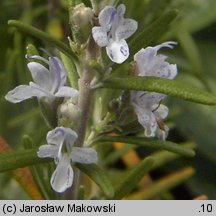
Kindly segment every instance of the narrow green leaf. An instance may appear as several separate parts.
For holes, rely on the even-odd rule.
[[[148,1],[148,3],[146,7],[146,10],[143,21],[145,25],[149,24],[150,23],[156,19],[160,16],[164,14],[167,10],[168,4],[169,6],[172,0],[150,0],[152,1]]]
[[[76,89],[78,89],[78,82],[79,76],[78,74],[75,66],[71,60],[68,56],[64,55],[65,54],[61,52],[60,55],[61,55],[61,59],[66,69],[68,76],[69,81],[71,86]]]
[[[152,169],[159,169],[157,168],[162,167],[166,165],[167,164],[168,164],[177,159],[180,158],[181,155],[167,151],[161,151],[151,154],[151,158],[152,156],[155,160],[155,161],[154,165]],[[180,145],[182,146],[182,147],[190,149],[193,151],[194,147],[195,149],[195,144],[193,143],[185,143]]]
[[[169,27],[169,24],[175,19],[178,14],[178,11],[176,10],[172,10],[165,13],[150,25],[142,30],[139,34],[130,41],[129,45],[130,49],[131,57],[131,59],[136,52],[137,52],[143,47],[149,46],[151,43],[155,41],[159,38],[166,32]]]
[[[30,149],[28,150],[18,150],[12,151],[5,153],[0,154],[0,173],[3,172],[13,170],[15,169],[24,167],[37,164],[51,161],[51,159],[43,159],[38,157],[37,154],[38,149]]]
[[[157,195],[175,187],[185,181],[189,178],[194,174],[194,169],[190,167],[187,167],[181,170],[164,177],[158,180],[149,187],[145,189],[127,197],[127,199],[133,200],[140,199],[145,200],[154,198]]]
[[[216,105],[216,95],[207,92],[191,85],[190,86],[179,81],[175,80],[163,79],[165,78],[151,77],[129,76],[123,76],[125,77],[117,78],[110,78],[104,81],[102,85],[100,87],[104,88],[119,89],[131,90],[146,91],[162,93],[168,95],[189,101],[208,105]]]
[[[23,23],[19,21],[13,20],[9,20],[8,23],[9,26],[11,26],[15,27],[19,30],[24,32],[32,36],[42,40],[45,42],[49,43],[57,48],[62,52],[69,57],[71,57],[75,60],[77,60],[77,56],[73,53],[69,46],[68,46],[64,43],[46,33],[36,28],[29,25]]]
[[[77,196],[77,200],[84,200],[85,198],[85,189],[83,185],[81,185],[78,190]]]
[[[123,136],[114,136],[116,137],[110,136],[104,136],[100,138],[95,142],[104,142],[102,143],[108,142],[106,143],[115,142],[119,142],[131,144],[139,146],[142,146],[157,149],[161,149],[177,153],[184,156],[191,157],[195,156],[195,152],[192,149],[183,147],[182,146],[172,142],[168,141],[163,141],[146,138],[141,137]]]
[[[105,157],[104,164],[109,165],[113,164],[114,163],[130,150],[134,148],[136,146],[128,145],[127,144],[125,145],[121,148],[119,150],[115,150],[112,154],[111,152],[106,158]]]
[[[7,123],[7,127],[11,128],[18,127],[24,123],[22,122],[28,121],[30,119],[34,119],[32,118],[36,117],[40,115],[40,110],[37,108],[32,108],[32,109],[21,114],[16,116],[15,117],[10,119]]]
[[[49,180],[46,178],[45,178],[46,176],[44,172],[44,168],[45,168],[44,164],[36,164],[38,165],[29,166],[29,168],[35,183],[36,183],[37,187],[41,194],[44,198],[49,200],[51,199],[55,199],[54,195],[53,197],[53,192],[49,184]],[[32,140],[28,135],[24,135],[22,139],[25,149],[30,150],[33,148],[33,144]]]
[[[197,1],[192,3],[192,1],[184,1],[184,4],[182,0],[176,0],[171,2],[173,7],[178,7],[178,8],[181,12],[181,13],[178,20],[177,20],[172,24],[175,26],[179,26],[179,22],[181,22],[190,33],[190,34],[201,31],[202,30],[211,25],[215,22],[216,18],[216,1],[212,0],[204,1]],[[174,35],[170,35],[171,38]]]
[[[121,199],[128,194],[136,187],[139,182],[143,177],[143,176],[147,174],[153,166],[154,163],[154,159],[150,157],[144,159],[141,163],[131,170],[127,177],[122,181],[116,189],[115,195],[113,199]]]
[[[178,23],[178,25],[177,25],[172,28],[175,33],[175,36],[180,44],[189,62],[190,67],[194,75],[205,85],[206,89],[210,90],[211,88],[207,79],[207,75],[203,69],[203,64],[201,56],[199,50],[193,37],[182,23]]]
[[[109,179],[104,171],[99,167],[95,164],[87,165],[80,164],[76,164],[76,167],[79,169],[91,178],[101,189],[107,197],[112,197],[114,194],[114,190],[112,185]]]

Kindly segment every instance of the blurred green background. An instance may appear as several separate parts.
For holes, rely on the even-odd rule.
[[[37,47],[42,47],[52,51],[52,50],[40,41],[21,33],[14,29],[7,26],[7,21],[11,19],[18,19],[25,23],[30,24],[66,42],[66,38],[70,33],[68,23],[67,0],[9,0],[0,0],[0,7],[0,116],[0,135],[14,148],[23,148],[22,141],[23,135],[28,134],[39,145],[45,142],[45,137],[48,130],[40,114],[36,100],[28,100],[16,105],[5,101],[4,96],[8,91],[18,85],[28,83],[31,79],[30,74],[26,66],[27,60],[25,59],[26,47],[29,43],[33,43]],[[140,28],[145,28],[156,19],[165,12],[171,9],[178,9],[179,15],[170,26],[169,30],[156,41],[152,45],[168,40],[174,40],[178,42],[178,46],[173,51],[168,53],[169,60],[178,64],[179,72],[177,79],[189,84],[191,83],[201,88],[211,92],[216,93],[216,0],[126,0],[124,1],[118,1],[125,3],[127,8],[127,16],[137,20]],[[196,171],[193,177],[171,191],[173,199],[191,199],[196,196],[203,194],[207,195],[209,199],[216,199],[216,111],[215,107],[210,107],[182,101],[170,97],[166,102],[170,108],[170,113],[168,121],[171,130],[168,139],[177,143],[184,142],[194,143],[197,147],[196,151],[197,153],[196,157],[192,159],[179,159],[152,173],[153,178],[157,178],[178,168],[190,165],[194,167]],[[30,199],[18,184],[10,178],[10,173],[0,175],[0,199]],[[85,0],[86,5],[90,6],[90,2]]]

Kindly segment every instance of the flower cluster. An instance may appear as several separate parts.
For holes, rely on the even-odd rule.
[[[132,91],[131,94],[131,103],[137,116],[139,122],[145,129],[145,135],[148,137],[154,137],[156,131],[159,127],[158,133],[159,139],[165,140],[168,134],[168,128],[162,121],[168,114],[169,109],[164,105],[161,104],[161,101],[167,96],[159,93],[152,92]],[[147,47],[146,49],[142,49],[134,56],[134,60],[136,64],[137,68],[137,76],[151,76],[164,78],[169,79],[173,79],[177,74],[177,66],[174,64],[169,64],[166,60],[167,57],[165,55],[157,54],[160,49],[164,47],[172,48],[177,43],[173,42],[166,42],[154,47]]]
[[[119,5],[117,9],[111,6],[106,6],[100,13],[98,19],[99,17],[100,28],[99,26],[93,27],[92,32],[93,37],[96,43],[101,47],[106,47],[106,50],[107,54],[112,61],[117,63],[119,64],[123,62],[128,58],[129,54],[129,49],[125,39],[129,38],[137,29],[137,23],[135,20],[131,19],[126,19],[124,18],[125,10],[125,5],[121,4],[122,5]]]
[[[9,91],[5,97],[7,100],[13,103],[17,103],[32,97],[37,97],[38,101],[41,102],[45,101],[51,105],[50,108],[53,109],[53,102],[57,101],[58,103],[58,98],[66,98],[73,99],[78,97],[79,92],[75,89],[66,85],[66,78],[67,80],[66,72],[60,59],[56,57],[50,56],[48,61],[40,56],[33,56],[29,57],[32,60],[39,60],[45,63],[48,67],[48,68],[37,62],[32,62],[28,63],[28,67],[31,73],[32,78],[34,82],[30,82],[29,85],[21,85],[17,87],[11,91]],[[40,147],[38,153],[38,157],[44,158],[49,157],[54,158],[57,167],[52,176],[50,182],[53,189],[57,192],[61,193],[71,186],[73,182],[73,171],[71,166],[71,162],[76,163],[90,164],[97,162],[97,154],[95,150],[91,148],[85,148],[75,147],[74,144],[77,138],[76,132],[69,128],[61,127],[57,127],[47,133],[47,141],[48,145],[44,145]]]
[[[107,54],[112,61],[118,63],[124,62],[129,56],[129,49],[125,40],[133,34],[137,29],[137,22],[131,19],[124,19],[125,7],[122,3],[115,9],[114,7],[110,6],[105,7],[100,13],[98,18],[101,26],[93,27],[92,34],[95,41],[100,47],[106,46]],[[131,103],[137,116],[139,122],[145,130],[145,135],[148,137],[154,137],[156,133],[160,139],[165,140],[168,134],[168,128],[162,120],[166,118],[169,110],[166,106],[161,104],[161,101],[167,96],[163,94],[137,91],[131,91]],[[160,49],[164,47],[171,48],[177,43],[173,42],[166,42],[154,47],[148,47],[137,52],[134,57],[134,60],[136,64],[136,71],[138,76],[150,76],[159,77],[167,79],[173,79],[177,74],[177,66],[174,64],[170,64],[166,61],[167,57],[165,55],[157,54]]]
[[[38,55],[28,57],[31,61],[28,65],[33,81],[26,85],[21,85],[8,92],[5,98],[14,104],[33,97],[37,97],[39,104],[43,104],[42,109],[46,106],[46,111],[45,116],[52,112],[52,117],[59,119],[51,124],[52,130],[47,133],[47,144],[40,146],[38,153],[38,157],[43,158],[49,157],[54,159],[56,166],[55,170],[51,177],[50,184],[55,191],[61,193],[70,187],[73,183],[74,173],[72,167],[73,163],[91,164],[97,162],[97,153],[94,149],[85,147],[77,147],[76,139],[85,137],[85,130],[84,135],[79,137],[75,130],[79,131],[75,125],[67,122],[72,121],[77,122],[83,113],[80,106],[73,102],[81,98],[82,89],[79,96],[79,91],[71,87],[67,86],[67,74],[62,63],[59,58],[52,56],[45,51],[49,56],[48,60]],[[124,62],[129,56],[129,48],[126,41],[138,28],[137,22],[132,19],[124,18],[125,10],[125,5],[121,4],[116,9],[112,6],[106,6],[99,14],[98,19],[100,26],[94,26],[92,29],[92,36],[97,44],[101,47],[106,47],[106,51],[109,58],[114,62],[119,64]],[[165,140],[169,130],[163,121],[168,114],[169,109],[160,103],[167,95],[153,92],[139,91],[131,91],[130,98],[130,103],[133,108],[139,122],[144,128],[146,137],[153,137],[157,134],[160,139]],[[153,47],[149,47],[142,49],[133,57],[136,64],[136,76],[151,76],[172,79],[177,75],[177,68],[175,64],[167,63],[167,56],[157,53],[162,48],[173,48],[174,42],[167,42]],[[77,16],[83,15],[82,12],[88,13],[92,16],[91,9],[86,10],[83,4],[79,8]],[[43,64],[36,62],[38,61],[43,62]],[[85,23],[89,23],[88,18]]]
[[[125,12],[125,6],[122,4],[116,9],[110,6],[105,7],[100,13],[98,18],[99,18],[100,27],[93,27],[92,34],[95,41],[100,47],[106,46],[107,54],[112,61],[118,63],[124,62],[129,56],[129,49],[125,40],[133,34],[137,28],[137,22],[131,19],[125,19],[123,16]],[[154,137],[157,130],[159,139],[165,140],[168,134],[168,128],[162,121],[168,114],[169,109],[160,102],[167,96],[163,94],[137,91],[131,91],[131,103],[137,116],[139,123],[144,127],[146,137]],[[166,55],[158,55],[157,52],[163,47],[172,48],[177,43],[173,42],[166,42],[154,47],[149,47],[142,49],[133,57],[136,64],[138,76],[154,76],[169,79],[173,79],[177,74],[177,68],[175,64],[169,64],[166,60]]]

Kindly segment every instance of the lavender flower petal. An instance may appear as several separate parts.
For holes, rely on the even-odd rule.
[[[71,157],[70,155],[72,161],[75,162],[81,163],[83,164],[87,164],[96,163],[97,161],[97,153],[94,149],[90,148],[85,148],[73,147],[73,149],[71,153]]]
[[[59,148],[57,146],[53,145],[43,145],[39,147],[39,151],[37,153],[38,157],[43,158],[49,157],[54,158],[58,155]]]
[[[155,105],[151,108],[155,109],[154,114],[157,118],[161,119],[165,119],[167,116],[169,111],[168,107],[162,104],[161,104],[158,106],[157,104]]]
[[[119,25],[115,33],[117,39],[118,37],[118,40],[125,39],[129,38],[132,34],[133,35],[136,30],[137,30],[138,26],[137,22],[135,20],[131,19],[124,19],[124,21],[122,25]]]
[[[102,27],[104,28],[107,33],[110,29],[112,25],[115,18],[116,13],[117,13],[115,8],[111,6],[106,6],[100,13],[98,19],[99,17],[99,22],[101,26]]]
[[[50,71],[53,75],[54,77],[54,81],[53,83],[51,92],[54,93],[62,86],[65,85],[66,81],[66,73],[64,68],[60,61],[57,57],[49,57],[49,67]]]
[[[148,137],[154,137],[157,127],[157,123],[155,118],[151,110],[143,108],[140,107],[135,104],[134,105],[134,110],[138,118],[138,122],[145,128],[145,135]]]
[[[120,4],[117,8],[117,12],[119,16],[124,16],[126,9],[125,5],[124,4]]]
[[[56,169],[52,175],[50,182],[52,187],[56,192],[61,193],[65,191],[67,189],[72,186],[74,174],[72,168],[70,164],[70,159],[67,155],[63,155],[61,159],[58,164]]]
[[[174,64],[170,64],[166,61],[167,57],[164,55],[157,55],[158,50],[163,47],[172,48],[174,44],[177,44],[174,42],[167,42],[160,45],[153,47],[148,47],[144,49],[142,49],[137,53],[135,54],[134,59],[137,64],[137,72],[139,76],[152,76],[165,78],[169,79],[173,79],[177,74],[177,66]]]
[[[107,32],[101,27],[93,27],[92,30],[92,35],[95,41],[98,45],[98,46],[102,47],[107,46],[108,42]]]
[[[24,85],[20,85],[15,88],[7,93],[5,97],[6,100],[13,103],[18,103],[24,100],[34,97],[40,98],[48,96],[46,92],[45,91],[41,91],[41,89],[37,88],[33,87],[35,86]]]
[[[117,63],[120,64],[126,60],[129,56],[129,49],[127,44],[125,40],[115,41],[111,39],[110,40],[108,46],[107,45],[106,50],[107,54],[112,61]]]
[[[48,132],[47,137],[47,143],[50,144],[60,146],[63,142],[70,143],[72,146],[77,138],[77,134],[72,129],[63,127],[56,127],[56,128]]]
[[[65,137],[65,129],[62,127],[58,127],[48,132],[47,135],[46,139],[48,144],[52,145],[56,145],[58,147],[63,144]]]
[[[47,90],[47,91],[51,91],[53,82],[54,82],[54,78],[47,68],[42,65],[42,64],[35,62],[31,62],[27,64],[27,65],[31,73],[32,77],[32,78],[37,85]]]
[[[62,88],[61,86],[55,94],[56,97],[68,97],[73,98],[78,96],[79,94],[79,92],[77,90],[67,86],[62,86]]]

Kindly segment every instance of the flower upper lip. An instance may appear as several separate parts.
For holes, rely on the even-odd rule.
[[[50,101],[54,101],[56,97],[78,97],[78,91],[71,87],[65,86],[66,82],[66,72],[63,65],[60,60],[60,59],[56,57],[50,56],[48,60],[40,56],[36,55],[28,57],[29,59],[42,61],[49,66],[49,70],[43,65],[37,62],[32,62],[28,63],[28,67],[31,73],[34,82],[30,82],[29,85],[21,85],[10,91],[9,91],[5,97],[9,102],[17,103],[32,97],[37,97],[39,100],[44,97],[49,98]]]
[[[62,85],[63,87],[66,83],[66,72],[60,60],[56,57],[54,57],[50,55],[48,60],[42,57],[35,55],[36,56],[27,57],[34,60],[35,58],[36,60],[38,59],[42,61],[49,66],[49,70],[42,65],[36,62],[32,62],[28,63],[28,67],[32,75],[32,77],[35,83],[37,83],[40,87],[45,88],[45,89],[53,94],[55,94]],[[43,74],[38,74],[39,72],[39,67],[41,67],[41,72],[42,70]],[[44,78],[45,86],[42,80]]]

